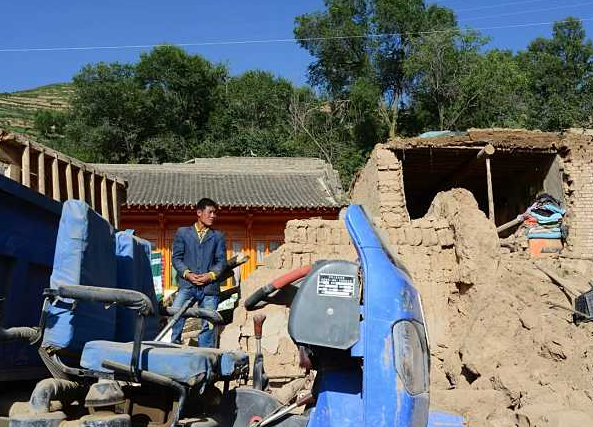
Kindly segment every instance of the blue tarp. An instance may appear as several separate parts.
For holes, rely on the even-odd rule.
[[[442,131],[428,131],[423,133],[418,136],[420,138],[438,138],[442,137],[455,136],[465,135],[468,133],[464,132],[458,132],[446,130]]]

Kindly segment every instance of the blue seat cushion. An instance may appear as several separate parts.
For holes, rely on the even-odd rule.
[[[50,280],[50,287],[55,289],[62,285],[73,285],[115,287],[117,268],[115,249],[114,231],[110,224],[82,201],[70,200],[64,203],[58,231],[52,274]],[[43,346],[50,346],[61,349],[67,349],[77,353],[81,351],[85,343],[90,340],[114,340],[116,331],[116,308],[106,309],[102,303],[87,301],[79,301],[75,304],[69,299],[60,299],[49,309],[43,341]]]
[[[151,243],[134,235],[132,229],[115,233],[115,254],[117,262],[117,289],[130,289],[144,293],[151,301],[154,308],[159,308],[154,288],[150,258],[151,250]],[[134,340],[136,312],[119,305],[116,309],[116,325],[114,341],[126,342]],[[155,338],[159,331],[160,317],[156,309],[154,314],[145,319],[145,326],[144,339],[149,341]]]
[[[222,378],[232,378],[249,364],[248,355],[240,351],[228,352],[216,349],[188,347],[175,344],[158,342],[143,342],[141,347],[140,368],[169,378],[184,384],[197,385],[196,381],[200,375],[204,374],[203,383]],[[133,343],[121,343],[109,341],[89,341],[83,349],[80,365],[84,368],[106,373],[112,372],[101,365],[104,359],[128,365],[130,365]]]

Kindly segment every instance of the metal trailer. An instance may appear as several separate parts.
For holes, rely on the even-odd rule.
[[[4,316],[0,320],[0,326],[7,328],[15,326],[38,326],[43,300],[43,289],[49,287],[49,280],[52,270],[55,246],[61,212],[62,204],[53,200],[0,175],[0,299],[4,299]],[[48,374],[35,348],[21,341],[0,342],[0,382],[37,379]]]

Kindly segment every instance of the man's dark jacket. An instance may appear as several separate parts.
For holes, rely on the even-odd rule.
[[[199,274],[214,272],[218,277],[226,267],[226,255],[225,240],[223,234],[219,231],[210,229],[206,234],[202,242],[201,241],[194,226],[179,228],[173,240],[172,253],[172,259],[173,265],[178,274],[178,287],[187,288],[196,287],[182,276],[185,270],[189,270],[194,273]],[[206,295],[218,295],[220,292],[220,281],[214,280],[202,287]]]

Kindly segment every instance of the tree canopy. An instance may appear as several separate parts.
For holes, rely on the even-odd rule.
[[[577,126],[591,126],[593,87],[593,43],[587,38],[581,22],[573,18],[554,24],[552,39],[538,38],[531,42],[526,51],[520,53],[518,59],[528,76],[529,94],[529,105],[528,126],[544,130],[557,130]]]

